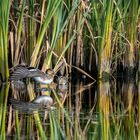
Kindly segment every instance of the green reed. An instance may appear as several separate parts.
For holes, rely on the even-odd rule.
[[[91,14],[91,18],[88,18],[87,23],[87,28],[85,28],[88,32],[89,38],[86,39],[91,41],[91,45],[85,39],[85,46],[87,44],[91,46],[88,50],[93,50],[93,53],[88,57],[87,55],[87,59],[89,59],[89,61],[94,63],[97,67],[99,75],[99,77],[101,76],[102,77],[102,73],[107,72],[106,73],[110,74],[117,70],[117,65],[124,63],[123,64],[125,68],[127,64],[129,68],[130,67],[134,68],[138,63],[137,64],[138,60],[137,55],[134,56],[134,52],[136,52],[139,46],[139,43],[137,46],[136,42],[138,41],[138,32],[137,27],[139,23],[138,24],[138,20],[139,14],[137,4],[138,0],[131,2],[133,1],[124,2],[123,0],[115,1],[109,1],[103,0],[102,2],[100,1],[95,1],[91,2],[92,10]],[[90,66],[93,72],[94,69]],[[131,57],[129,54],[131,50]],[[91,60],[93,59],[97,60],[95,61]],[[95,57],[92,56],[94,53]],[[108,75],[103,75],[103,76],[107,76]],[[131,15],[136,15],[134,16]],[[131,63],[130,61],[131,58]],[[122,62],[127,62],[125,63]]]
[[[36,59],[37,61],[37,57],[39,53],[39,52],[42,42],[42,41],[47,29],[50,22],[57,9],[58,9],[61,2],[61,0],[56,0],[54,1],[48,1],[47,8],[45,15],[45,17],[43,23],[40,27],[39,33],[38,35],[36,44],[31,58],[31,64],[32,66],[35,65]]]
[[[6,136],[6,130],[5,132],[6,128],[6,119],[7,105],[9,90],[9,85],[5,84],[7,85],[1,87],[0,92],[0,105],[1,103],[0,110],[0,123],[1,121],[0,130],[0,139],[1,139],[5,140]]]
[[[36,21],[33,19],[34,15],[35,12],[33,11],[35,10],[34,1],[32,0],[30,0],[28,5],[29,5],[30,8],[29,9],[28,13],[30,17],[28,20],[27,25],[28,23],[28,28],[27,32],[29,36],[28,37],[27,44],[26,55],[28,64],[27,62],[28,66],[30,63],[30,58],[32,54],[34,46],[36,42],[36,35],[35,37],[36,32],[36,28],[35,24],[36,26]]]
[[[43,129],[42,123],[39,115],[37,111],[34,113],[34,118],[37,130],[38,130],[39,134],[39,135],[41,138],[42,139],[47,139],[45,132]],[[30,83],[28,86],[28,91],[30,99],[31,100],[33,100],[35,97],[34,93],[33,88]]]
[[[1,29],[0,27],[1,35],[1,66],[1,74],[4,79],[8,77],[8,57],[11,58],[9,61],[10,66],[19,64],[20,63],[25,63],[32,66],[41,66],[44,71],[49,67],[53,67],[59,63],[63,58],[70,66],[75,65],[84,67],[91,72],[98,71],[99,77],[108,76],[117,69],[117,65],[125,61],[124,67],[137,67],[138,63],[138,53],[136,56],[135,53],[139,48],[139,42],[137,46],[138,37],[138,29],[139,13],[138,0],[131,1],[125,2],[123,0],[115,1],[105,1],[107,0],[100,1],[84,2],[79,0],[68,2],[70,1],[63,1],[61,0],[36,2],[31,0],[28,2],[24,0],[19,3],[15,1],[10,4],[8,0],[7,3],[1,2]],[[12,11],[9,18],[9,9]],[[9,43],[9,54],[7,50],[8,44]],[[9,31],[9,42],[8,41],[8,29]],[[86,61],[89,61],[89,65],[87,65]],[[74,58],[75,62],[72,61]],[[108,75],[103,75],[107,73]]]
[[[50,137],[52,139],[60,140],[58,139],[65,139],[66,135],[65,137],[64,131],[61,127],[61,124],[59,122],[57,117],[58,117],[56,113],[58,112],[56,111],[51,111],[49,115],[50,119],[50,128],[51,132]]]
[[[136,45],[137,43],[136,44],[137,40],[137,30],[138,14],[138,3],[140,3],[136,0],[132,1],[129,1],[130,4],[128,10],[129,10],[128,14],[127,12],[128,18],[126,18],[127,26],[126,25],[127,32],[126,36],[129,42],[127,43],[129,43],[127,48],[126,49],[128,53],[127,53],[124,55],[128,54],[127,55],[124,60],[127,63],[124,63],[125,67],[132,67],[134,69],[136,67],[137,59],[138,59],[135,54],[135,51],[138,51],[139,47],[139,45]]]
[[[103,36],[102,34],[103,39],[102,39],[100,48],[101,52],[102,52],[100,57],[99,58],[99,64],[101,59],[100,71],[100,74],[98,75],[102,75],[103,70],[104,71],[110,73],[110,68],[111,52],[112,50],[111,46],[111,42],[112,28],[112,18],[113,12],[112,14],[113,10],[113,2],[111,1],[110,0],[107,4],[106,11],[105,24],[104,22],[103,29],[103,34],[102,32]],[[104,68],[104,64],[105,62],[106,66]],[[105,69],[107,70],[104,70]]]
[[[20,140],[20,131],[19,118],[19,112],[17,110],[15,113],[16,128],[17,139]]]
[[[19,46],[23,44],[20,44],[22,37],[21,39],[21,35],[24,31],[22,30],[24,29],[23,27],[24,15],[23,17],[24,13],[24,12],[26,1],[27,0],[23,0],[22,3],[22,5],[20,9],[19,8],[20,12],[18,17],[18,21],[16,22],[18,22],[17,29],[17,36],[15,49],[14,60],[14,65],[15,65],[19,64],[21,52],[22,52],[22,48]]]
[[[0,70],[0,74],[1,76],[3,81],[7,81],[9,75],[8,64],[8,32],[9,18],[10,2],[9,0],[3,1],[5,0],[2,0],[0,3],[0,20],[1,18],[0,23],[0,39],[1,37],[0,42],[0,66],[1,64]]]

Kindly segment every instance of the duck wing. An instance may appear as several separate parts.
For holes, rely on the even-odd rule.
[[[28,75],[28,77],[45,77],[47,75],[45,73],[38,69],[32,68],[33,69],[29,69],[29,73],[30,72]]]
[[[14,72],[10,75],[9,80],[13,81],[17,80],[16,81],[24,78],[29,77],[30,73],[31,72],[27,69],[29,68],[23,67],[17,67]]]
[[[21,79],[31,77],[29,78],[36,77],[44,77],[45,75],[45,73],[40,70],[33,67],[18,66],[14,69],[14,70],[10,77],[9,76],[9,80],[13,81],[17,80],[16,81]]]
[[[30,102],[25,102],[17,100],[13,98],[12,97],[9,101],[13,108],[20,111],[20,112],[25,113],[33,113],[33,111],[36,111],[40,109],[42,107],[38,104],[37,104]]]

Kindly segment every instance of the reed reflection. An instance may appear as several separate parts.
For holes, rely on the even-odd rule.
[[[72,83],[68,83],[68,87],[66,87],[62,84],[59,85],[54,83],[46,86],[36,86],[32,83],[26,84],[18,81],[9,84],[4,86],[1,86],[1,95],[0,93],[1,105],[0,109],[1,111],[1,122],[2,130],[6,130],[6,134],[2,137],[10,137],[10,135],[17,137],[28,137],[31,139],[32,135],[35,139],[37,137],[43,139],[50,138],[56,135],[56,131],[60,139],[63,132],[63,138],[72,139],[117,139],[121,138],[123,139],[128,138],[126,139],[132,138],[137,139],[139,136],[139,120],[140,116],[139,105],[140,101],[139,92],[139,82],[135,81],[119,81],[115,80],[111,81],[99,81],[98,85],[90,83],[86,85],[84,82],[79,80],[73,86]],[[64,97],[59,95],[59,90],[63,93]],[[45,101],[52,101],[45,105]],[[64,86],[64,93],[62,90]],[[10,84],[10,91],[8,86],[9,86]],[[45,98],[44,102],[43,100],[44,96]],[[30,129],[28,129],[30,125]]]

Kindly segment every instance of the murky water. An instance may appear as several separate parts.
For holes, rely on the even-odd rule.
[[[77,140],[81,139],[85,140],[114,139],[118,140],[123,139],[139,139],[140,137],[140,82],[136,81],[125,82],[113,80],[108,82],[99,81],[94,83],[87,83],[79,81],[76,83],[69,83],[69,87],[62,92],[53,85],[50,85],[49,87],[37,85],[36,87],[33,83],[28,82],[25,86],[21,83],[20,87],[17,83],[13,84],[1,85],[0,92],[0,119],[1,123],[0,135],[1,139],[23,139],[21,140],[30,139],[28,140],[44,139],[59,140],[64,139],[73,140],[71,139]],[[47,105],[34,103],[36,99],[43,97],[44,96],[50,96],[53,100],[53,104]]]

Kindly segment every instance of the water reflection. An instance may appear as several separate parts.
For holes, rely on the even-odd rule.
[[[59,90],[63,89],[61,84],[60,88],[56,85],[50,85],[46,87],[42,86],[36,86],[31,83],[25,84],[25,92],[23,87],[23,83],[20,83],[22,87],[20,91],[20,86],[12,83],[9,90],[9,85],[1,86],[0,96],[1,104],[0,108],[1,134],[3,138],[12,136],[12,137],[21,139],[23,136],[25,140],[26,139],[70,139],[68,140],[75,139],[114,139],[138,139],[140,135],[140,94],[140,82],[132,81],[116,81],[118,80],[110,81],[101,81],[94,83],[84,84],[84,82],[79,80],[73,86],[69,82],[69,87],[65,89],[64,97],[59,96]],[[42,97],[47,96],[53,98],[53,104],[50,105],[55,109],[47,109],[38,104],[33,102],[37,99]]]
[[[51,109],[51,107],[53,104],[53,100],[50,96],[42,95],[35,98],[35,99],[29,102],[25,102],[15,99],[11,98],[10,100],[10,104],[11,103],[13,108],[21,112],[22,113],[29,113],[27,114],[32,113],[35,111],[42,111],[46,109]]]
[[[10,83],[12,87],[13,85],[14,87],[14,89],[25,93],[26,91],[26,85],[23,81],[17,80],[18,81],[14,81]]]
[[[54,104],[53,99],[51,96],[51,95],[54,89],[57,94],[57,96],[59,96],[63,99],[68,90],[68,82],[66,78],[60,77],[59,78],[57,83],[53,83],[49,85],[46,86],[38,85],[38,83],[30,83],[27,85],[26,86],[25,82],[19,80],[15,81],[13,81],[10,83],[13,95],[14,96],[10,98],[9,101],[12,105],[13,108],[23,112],[27,113],[35,111],[39,111],[46,108],[49,108]],[[29,96],[30,100],[28,101],[21,101],[23,100],[22,96],[21,98],[19,97],[21,93],[26,96],[27,94],[27,97],[29,93]]]

